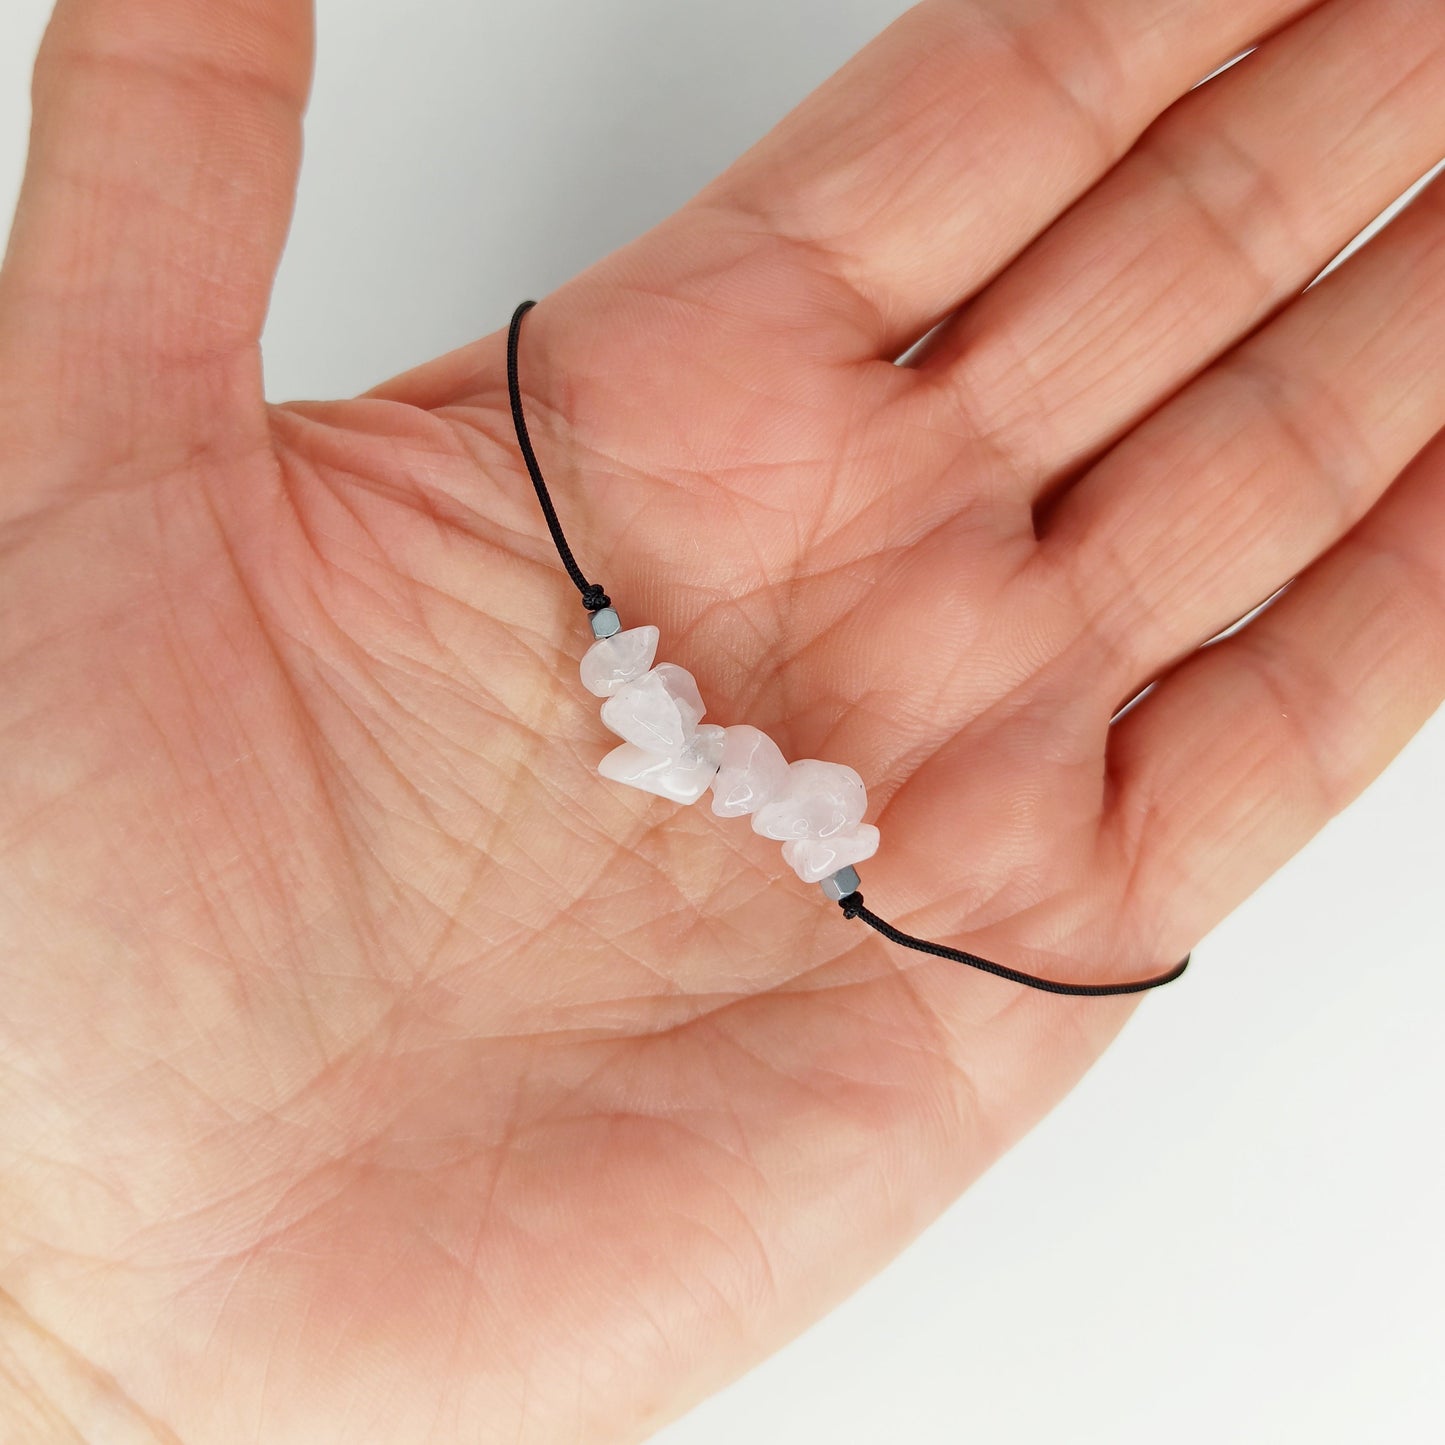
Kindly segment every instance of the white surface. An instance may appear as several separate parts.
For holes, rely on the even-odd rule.
[[[1445,1440],[1442,1112],[1445,1008],[1445,717],[1438,717],[1372,792],[1206,942],[1188,979],[1147,1001],[1112,1051],[1066,1103],[883,1276],[783,1353],[658,1437],[669,1445],[791,1442],[1026,1445],[1414,1445]],[[272,395],[347,393],[503,323],[518,297],[538,294],[671,209],[902,7],[882,0],[530,0],[524,5],[486,0],[328,0],[322,6],[322,53],[299,214],[266,341]],[[10,194],[22,160],[27,65],[47,7],[43,0],[6,0],[0,12],[0,194]]]

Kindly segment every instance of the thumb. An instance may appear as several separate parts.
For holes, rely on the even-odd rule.
[[[214,407],[219,369],[234,376],[238,362],[256,381],[256,349],[290,215],[300,156],[300,122],[309,86],[312,44],[311,0],[59,0],[36,65],[31,153],[0,287],[0,349],[8,375],[30,382],[27,393],[53,396],[74,427],[77,414],[96,415],[96,397],[123,395],[128,419],[141,425],[183,393],[207,392]]]

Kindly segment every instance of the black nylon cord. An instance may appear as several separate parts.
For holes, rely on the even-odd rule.
[[[860,920],[887,939],[900,946],[975,968],[1021,985],[1052,994],[1095,997],[1139,993],[1168,983],[1182,976],[1190,961],[1189,955],[1166,973],[1141,980],[1118,983],[1084,984],[1052,980],[1005,966],[965,951],[915,937],[887,922],[865,906],[862,892],[857,890],[837,901],[845,918]],[[518,349],[522,318],[537,302],[528,299],[519,305],[511,318],[507,346],[507,377],[512,414],[519,445],[545,519],[563,565],[582,596],[583,606],[593,612],[611,605],[602,585],[588,582],[569,547],[531,444],[524,416],[518,374]]]
[[[1184,973],[1191,959],[1188,955],[1168,972],[1148,979],[1112,984],[1079,984],[1048,979],[1000,964],[970,953],[908,934],[878,916],[865,906],[862,891],[855,891],[838,902],[845,917],[860,919],[893,943],[978,969],[1019,984],[1054,994],[1097,997],[1141,992],[1172,982]]]
[[[577,563],[563,531],[534,451],[526,423],[521,396],[518,372],[518,348],[522,318],[537,302],[528,299],[519,305],[511,318],[507,347],[507,375],[511,410],[520,449],[553,541],[566,571],[581,594],[584,607],[591,613],[609,607],[610,600],[602,586],[588,581]]]

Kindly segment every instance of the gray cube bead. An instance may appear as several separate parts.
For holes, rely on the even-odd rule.
[[[604,639],[615,635],[622,629],[618,613],[610,607],[597,610],[590,614],[591,628],[595,639]]]
[[[821,881],[820,886],[825,896],[832,901],[840,901],[858,891],[860,884],[859,874],[854,867],[848,866]]]

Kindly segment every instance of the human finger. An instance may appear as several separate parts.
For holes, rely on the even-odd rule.
[[[820,361],[890,360],[981,286],[1119,158],[1156,116],[1210,70],[1311,6],[1312,0],[1187,0],[1162,8],[1151,0],[924,0],[907,11],[674,215],[545,298],[533,323],[533,348],[548,349],[553,321],[582,337],[639,335],[649,357],[747,348],[757,369]],[[389,381],[373,394],[431,407],[472,400],[494,375],[497,339],[492,336]]]
[[[835,282],[837,305],[851,314],[861,350],[893,355],[965,299],[1116,162],[1155,117],[1203,76],[1307,7],[1301,0],[1188,0],[1162,8],[1152,0],[1076,0],[1069,4],[1007,0],[926,0],[909,11],[808,98],[696,199],[734,229],[741,224],[796,251],[802,266]]]
[[[987,434],[1033,500],[1044,496],[1306,285],[1355,235],[1445,155],[1445,8],[1412,0],[1333,0],[1276,34],[1242,62],[1182,99],[1153,126],[1124,161],[966,309],[932,336],[914,368],[958,395],[961,409]]]
[[[1079,600],[1081,645],[1100,654],[1092,675],[1121,699],[1259,604],[1347,532],[1445,423],[1445,369],[1440,366],[1440,337],[1445,331],[1445,185],[1436,183],[1370,244],[1136,429],[1055,506],[1035,560],[1042,569],[1062,575]]]
[[[1372,781],[1445,699],[1445,441],[1442,434],[1361,522],[1256,619],[1183,663],[1112,728],[1102,846],[1139,901],[1171,899],[1171,942],[1195,940],[1254,889]]]
[[[159,401],[202,390],[215,407],[217,374],[239,360],[254,379],[256,349],[289,219],[300,156],[300,122],[309,84],[313,32],[310,0],[59,0],[36,64],[31,153],[0,285],[0,340],[13,374],[44,381],[70,417],[99,414],[112,383],[130,419],[142,422]]]

